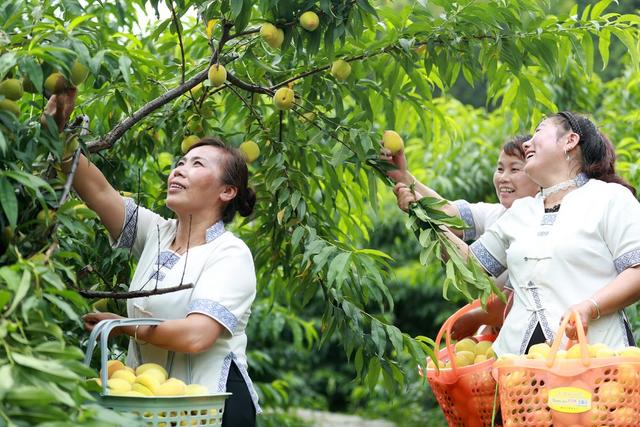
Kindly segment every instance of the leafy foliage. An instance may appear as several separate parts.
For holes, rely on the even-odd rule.
[[[217,134],[234,147],[251,138],[260,144],[261,156],[252,166],[252,182],[260,199],[254,216],[232,228],[252,247],[260,284],[251,324],[250,362],[267,407],[282,407],[306,400],[291,397],[304,386],[275,357],[290,357],[286,347],[302,352],[342,347],[356,374],[358,387],[389,392],[414,386],[414,366],[431,353],[431,340],[395,324],[397,303],[390,291],[389,276],[399,263],[372,243],[380,220],[390,212],[383,165],[378,161],[378,141],[383,129],[397,128],[407,139],[409,161],[417,175],[451,198],[491,199],[490,173],[497,148],[505,137],[530,128],[546,113],[566,106],[591,111],[618,145],[621,171],[636,184],[640,182],[634,153],[638,128],[638,16],[608,11],[608,0],[553,15],[547,1],[437,1],[373,5],[366,1],[225,0],[104,2],[87,4],[74,0],[43,2],[20,0],[0,5],[0,78],[11,76],[30,80],[37,92],[21,97],[19,117],[0,109],[0,187],[2,243],[0,253],[0,335],[5,342],[0,351],[0,424],[31,425],[42,422],[94,425],[119,421],[94,404],[81,377],[96,374],[80,364],[83,335],[78,316],[90,308],[75,289],[125,290],[132,270],[127,252],[112,252],[96,218],[75,199],[60,203],[65,181],[53,166],[63,155],[65,139],[37,121],[44,107],[43,82],[54,69],[68,77],[75,60],[89,67],[90,77],[79,89],[78,111],[91,117],[89,134],[82,138],[82,146],[118,189],[129,192],[144,205],[170,215],[164,204],[164,182],[184,136]],[[467,87],[484,87],[485,110],[466,107],[446,95],[461,82]],[[468,297],[476,295],[454,275],[429,264],[429,289],[441,289],[443,283]],[[296,92],[295,107],[287,112],[275,110],[270,99],[274,89],[291,84]],[[272,50],[257,33],[262,22],[270,22],[285,30],[282,48]],[[227,84],[213,89],[205,79],[209,64],[219,61],[229,72]],[[336,57],[349,61],[353,72],[346,82],[338,82],[327,70]],[[296,20],[305,10],[314,10],[320,16],[320,27],[312,32],[301,29]],[[605,82],[599,79],[599,68],[614,61],[625,73]],[[614,58],[609,50],[624,45],[624,54]],[[205,34],[209,20],[217,20],[210,38]]]

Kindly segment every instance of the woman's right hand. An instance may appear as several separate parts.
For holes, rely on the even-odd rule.
[[[475,335],[479,328],[484,324],[478,316],[482,312],[478,309],[475,309],[459,317],[453,325],[451,331],[451,337],[456,340],[459,340],[471,336]]]
[[[423,197],[414,189],[412,190],[407,184],[401,183],[397,183],[394,187],[394,193],[396,196],[398,205],[403,211],[407,212],[411,203],[416,202]]]
[[[93,329],[100,321],[108,319],[122,319],[123,317],[118,315],[114,313],[106,312],[93,312],[83,315],[82,319],[84,323],[84,327],[86,331],[91,332]],[[110,339],[123,334],[124,332],[121,328],[114,328],[110,334]]]
[[[394,183],[399,183],[410,184],[413,180],[413,179],[407,168],[407,161],[403,149],[393,155],[387,148],[382,147],[380,153],[380,159],[390,163],[397,168],[387,172],[387,176],[392,179]]]
[[[75,106],[75,102],[77,93],[77,88],[72,87],[56,95],[52,95],[49,99],[40,120],[42,125],[47,126],[47,121],[46,116],[51,115],[58,126],[59,133],[63,131]]]

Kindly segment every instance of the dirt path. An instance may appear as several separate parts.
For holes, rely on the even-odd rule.
[[[304,420],[312,422],[312,427],[392,427],[396,427],[395,423],[383,420],[369,420],[357,416],[310,410],[302,409],[297,409],[294,413]]]

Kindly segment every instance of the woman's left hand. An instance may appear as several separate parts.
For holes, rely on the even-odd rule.
[[[113,313],[105,312],[91,312],[93,313],[88,313],[83,316],[82,319],[84,323],[84,327],[86,331],[92,331],[96,324],[103,320],[110,319],[122,319],[123,317]],[[113,329],[110,335],[111,338],[118,336],[125,332],[121,328]]]
[[[590,301],[586,300],[572,306],[566,311],[561,320],[561,323],[565,317],[570,316],[575,311],[580,318],[585,334],[587,333],[589,321],[592,319],[594,306]],[[568,323],[565,333],[568,338],[575,341],[578,339],[578,329],[575,320],[571,319]]]

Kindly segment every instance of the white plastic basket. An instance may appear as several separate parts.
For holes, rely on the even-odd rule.
[[[225,401],[232,393],[220,393],[196,396],[154,397],[134,397],[109,395],[107,387],[108,375],[107,363],[109,354],[108,345],[108,337],[112,329],[118,327],[136,325],[157,325],[164,320],[144,318],[146,319],[121,319],[103,320],[95,326],[88,340],[84,363],[89,367],[92,354],[96,346],[98,337],[100,338],[100,359],[102,392],[97,396],[99,404],[123,414],[133,414],[140,418],[140,425],[154,427],[195,426],[221,427]]]

